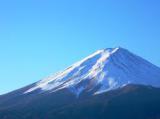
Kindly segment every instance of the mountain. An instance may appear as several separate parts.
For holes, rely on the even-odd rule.
[[[80,61],[74,64],[65,70],[54,75],[52,75],[37,83],[29,89],[23,93],[26,94],[31,93],[35,91],[40,90],[43,92],[47,91],[52,92],[53,92],[66,88],[68,89],[77,96],[78,96],[83,92],[91,92],[96,95],[97,94],[101,93],[118,88],[122,87],[128,84],[136,84],[151,85],[156,87],[160,87],[160,69],[152,64],[137,56],[122,48],[107,48],[109,49],[99,50],[91,55]]]
[[[63,71],[50,76],[42,80],[17,90],[4,95],[0,95],[0,119],[76,119],[115,119],[119,118],[128,119],[160,119],[160,68],[152,64],[138,56],[132,53],[125,49],[119,47],[117,48],[110,48],[99,50],[82,60],[74,64]]]

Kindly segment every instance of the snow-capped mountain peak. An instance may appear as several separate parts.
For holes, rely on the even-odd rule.
[[[101,93],[118,88],[122,87],[128,84],[136,84],[151,85],[156,87],[160,87],[160,69],[147,61],[129,52],[128,50],[119,47],[117,48],[110,48],[99,50],[89,56],[78,62],[74,64],[68,68],[56,74],[50,76],[38,82],[31,88],[25,91],[24,94],[30,93],[35,91],[36,90],[41,89],[42,92],[51,91],[49,92],[54,92],[62,89],[66,89],[78,96],[83,92],[92,92],[93,94],[97,94]]]

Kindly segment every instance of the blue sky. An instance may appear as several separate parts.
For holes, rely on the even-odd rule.
[[[13,0],[1,0],[0,3],[0,94],[19,88],[39,80],[44,77],[52,73],[62,70],[77,61],[99,49],[120,46],[126,48],[159,66],[160,66],[160,1],[158,0]]]

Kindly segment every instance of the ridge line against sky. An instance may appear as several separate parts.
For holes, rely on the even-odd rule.
[[[116,47],[123,47],[160,67],[160,6],[160,1],[156,0],[152,1],[148,0],[130,0],[132,1],[124,0],[103,0],[99,1],[95,0],[46,0],[29,0],[25,1],[17,0],[7,0],[3,1],[0,1],[0,70],[0,94],[17,89],[24,86],[39,80],[47,76],[52,73],[59,71],[82,59],[97,50],[105,48]]]

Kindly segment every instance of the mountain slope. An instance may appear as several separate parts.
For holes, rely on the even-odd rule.
[[[58,119],[108,119],[106,118],[113,119],[119,118],[128,119],[159,119],[160,117],[160,89],[151,87],[152,86],[132,85],[127,85],[125,87],[111,91],[106,92],[102,94],[96,95],[89,97],[83,96],[79,98],[74,98],[71,94],[62,92],[56,93],[58,94],[53,93],[49,95],[47,94],[35,100],[33,100],[29,103],[22,106],[19,105],[13,108],[9,109],[3,111],[2,109],[0,112],[0,118],[3,119]]]
[[[67,119],[107,119],[105,118],[114,119],[120,118],[127,119],[160,119],[160,68],[139,57],[125,49],[121,48],[110,48],[106,49],[100,50],[96,52],[82,60],[74,64],[68,68],[56,74],[50,76],[42,80],[17,90],[4,95],[0,95],[0,119]]]
[[[149,87],[138,86],[134,85],[130,85],[116,91],[112,91],[98,96],[93,97],[82,102],[79,102],[75,104],[64,107],[57,111],[53,113],[51,112],[54,116],[55,113],[56,117],[54,118],[64,119],[64,117],[66,117],[65,119],[75,118],[80,119],[115,119],[119,118],[126,119],[153,119],[160,118],[160,100],[159,102],[160,96],[160,90]]]

